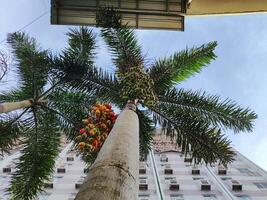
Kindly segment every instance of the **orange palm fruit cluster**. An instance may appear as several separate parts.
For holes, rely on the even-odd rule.
[[[77,135],[76,140],[78,144],[78,149],[85,152],[98,152],[108,136],[117,118],[117,116],[112,109],[112,106],[109,104],[102,104],[98,103],[93,106],[91,110],[91,114],[88,118],[83,120],[84,126],[84,127],[80,129],[78,134]]]

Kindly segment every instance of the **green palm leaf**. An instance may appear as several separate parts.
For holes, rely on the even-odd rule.
[[[22,136],[20,128],[21,128],[21,125],[18,120],[18,116],[0,116],[0,152],[4,152],[8,153],[19,139]]]
[[[58,89],[48,96],[49,100],[48,104],[43,109],[53,112],[56,116],[59,122],[61,131],[64,132],[69,139],[72,140],[74,139],[78,131],[82,126],[82,119],[85,119],[87,117],[91,107],[96,101],[94,98],[83,93],[74,92],[68,91],[62,89]]]
[[[193,160],[196,164],[201,163],[212,164],[217,162],[221,163],[225,165],[232,162],[234,159],[235,152],[230,148],[230,142],[218,129],[214,128],[210,128],[208,124],[203,121],[194,119],[193,117],[189,117],[184,115],[177,117],[171,115],[169,110],[164,109],[160,106],[156,106],[158,107],[152,109],[151,108],[154,120],[161,125],[163,129],[163,133],[167,134],[176,139],[178,147],[180,147],[183,153],[188,154]]]
[[[66,82],[73,80],[79,80],[83,78],[87,74],[87,70],[91,69],[93,63],[95,52],[94,53],[95,47],[95,36],[91,30],[82,26],[80,29],[70,29],[67,34],[69,38],[68,37],[68,42],[69,46],[58,56],[51,56],[52,67],[51,74],[53,78],[61,81]]]
[[[159,97],[159,101],[158,105],[164,107],[169,110],[170,114],[172,111],[172,115],[177,117],[185,114],[193,118],[204,121],[208,124],[212,126],[223,128],[228,128],[234,130],[235,132],[246,131],[251,132],[253,127],[253,121],[258,117],[255,113],[248,108],[242,108],[232,101],[228,99],[224,100],[220,100],[219,96],[213,95],[208,95],[204,92],[197,91],[195,92],[182,89],[178,90],[174,88],[169,90],[163,95]]]
[[[17,200],[15,199],[22,200],[20,199],[28,200],[33,199],[43,188],[45,183],[49,178],[53,172],[53,168],[55,163],[55,159],[58,153],[58,149],[60,140],[60,133],[58,128],[58,124],[54,115],[50,113],[39,111],[33,110],[35,117],[32,117],[31,121],[31,125],[24,134],[27,138],[24,143],[21,151],[21,155],[17,164],[16,165],[16,170],[12,177],[11,186],[8,191],[11,193],[12,199]]]
[[[188,48],[180,52],[176,53],[169,57],[164,58],[157,61],[149,68],[149,72],[150,76],[154,81],[155,90],[158,92],[163,92],[173,86],[180,82],[185,80],[195,74],[198,73],[212,61],[217,57],[214,53],[214,50],[217,45],[217,42],[211,42],[201,46],[189,49]]]
[[[111,102],[115,104],[119,107],[121,108],[125,103],[121,98],[120,89],[119,83],[117,79],[114,75],[104,71],[100,69],[102,68],[91,67],[91,68],[87,70],[86,76],[81,80],[77,81],[73,81],[69,83],[69,87],[77,91],[84,92],[88,95],[95,96],[98,100],[102,101]]]
[[[138,66],[143,64],[144,59],[141,51],[141,47],[140,47],[133,31],[125,26],[126,25],[121,24],[121,16],[114,9],[110,8],[105,8],[107,9],[100,10],[98,14],[97,20],[97,24],[102,27],[101,30],[101,35],[107,44],[112,54],[114,63],[117,68],[118,72],[125,73],[123,72],[128,71],[129,68]]]
[[[150,149],[152,148],[154,131],[155,131],[155,124],[151,118],[150,119],[149,113],[145,112],[146,111],[137,110],[137,114],[139,119],[139,144],[140,160],[146,160],[148,154]]]
[[[14,34],[9,34],[7,40],[10,45],[17,60],[17,72],[19,76],[19,80],[21,83],[21,90],[27,98],[25,99],[31,98],[35,98],[41,93],[43,88],[47,82],[47,78],[48,74],[50,61],[48,56],[49,52],[45,50],[41,50],[38,46],[36,41],[32,38],[23,33],[12,33]]]

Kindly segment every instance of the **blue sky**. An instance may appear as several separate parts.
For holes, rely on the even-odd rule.
[[[266,101],[267,97],[267,72],[266,68],[267,62],[267,14],[255,14],[251,15],[231,16],[201,17],[196,17],[186,18],[185,28],[185,32],[161,31],[137,31],[138,38],[143,47],[143,51],[147,56],[148,61],[153,61],[153,59],[170,55],[187,47],[197,46],[210,41],[218,41],[218,46],[216,50],[217,60],[213,62],[199,74],[186,81],[179,86],[196,90],[199,89],[204,90],[211,94],[217,94],[225,98],[230,98],[244,107],[249,107],[255,111],[259,117],[256,121],[253,133],[248,133],[234,134],[226,130],[226,133],[233,142],[233,146],[243,154],[266,170],[267,170],[267,157],[265,154],[267,143],[267,105]],[[7,33],[16,31],[44,12],[49,10],[49,0],[1,0],[0,15],[0,41],[5,38]],[[43,48],[49,48],[59,52],[66,44],[66,40],[65,33],[68,27],[60,26],[50,25],[50,11],[45,16],[24,30],[38,40]],[[99,53],[97,59],[98,65],[112,71],[112,65],[108,54],[102,41],[99,39]],[[6,49],[5,43],[1,43],[0,49]],[[0,90],[7,86],[2,84]]]

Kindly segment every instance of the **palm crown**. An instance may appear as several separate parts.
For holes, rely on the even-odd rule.
[[[143,54],[133,31],[121,24],[120,17],[106,10],[97,19],[101,30],[101,34],[111,53],[116,70],[113,74],[107,73],[94,65],[95,47],[95,36],[91,30],[87,28],[71,29],[68,33],[68,47],[64,49],[60,55],[54,55],[48,50],[41,50],[36,41],[23,33],[16,33],[8,35],[8,41],[17,59],[17,72],[19,79],[19,86],[8,92],[2,92],[0,99],[2,103],[27,99],[31,99],[31,106],[10,114],[1,116],[0,129],[0,149],[7,152],[18,139],[22,140],[23,144],[20,157],[17,163],[17,170],[13,175],[9,191],[14,199],[32,199],[43,189],[44,183],[51,175],[58,152],[61,134],[66,134],[70,140],[73,140],[78,129],[82,126],[81,122],[87,115],[91,105],[97,101],[109,102],[122,109],[128,101],[138,101],[137,113],[139,118],[140,142],[140,155],[143,160],[147,154],[152,144],[152,133],[156,126],[161,126],[165,134],[171,135],[185,154],[190,154],[195,163],[203,162],[209,164],[218,162],[226,165],[234,160],[234,152],[230,146],[230,141],[221,133],[221,129],[231,129],[236,132],[245,131],[252,131],[252,123],[257,115],[248,108],[243,109],[229,99],[223,100],[214,95],[209,95],[204,92],[181,89],[176,85],[199,72],[216,58],[214,51],[217,44],[213,42],[201,46],[183,50],[170,56],[156,61],[149,66],[145,65],[145,58]],[[92,163],[95,157],[89,155],[85,159],[88,163]]]

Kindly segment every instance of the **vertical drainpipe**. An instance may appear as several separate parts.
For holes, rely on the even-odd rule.
[[[164,194],[161,184],[158,172],[155,161],[153,150],[150,150],[149,155],[152,166],[152,170],[154,178],[154,179],[156,182],[156,189],[158,197],[158,199],[163,200],[165,200],[164,195]]]
[[[221,191],[225,197],[229,200],[237,200],[237,199],[229,190],[224,184],[221,180],[222,179],[218,178],[212,170],[212,168],[208,166],[205,166],[206,169],[210,176]]]

